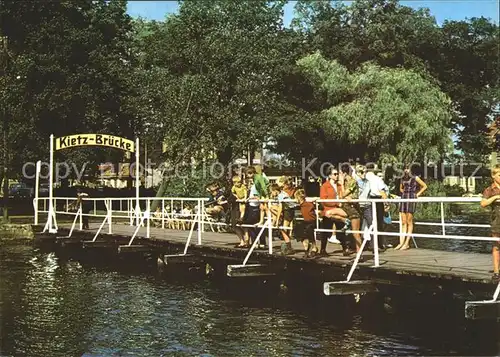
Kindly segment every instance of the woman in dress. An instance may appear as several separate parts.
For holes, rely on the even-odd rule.
[[[399,208],[401,223],[401,230],[400,243],[393,249],[398,250],[406,250],[410,248],[410,241],[413,230],[413,218],[416,207],[416,202],[400,202]],[[415,199],[422,195],[423,192],[427,189],[427,185],[419,177],[412,174],[409,167],[405,167],[403,176],[400,185],[401,199]]]

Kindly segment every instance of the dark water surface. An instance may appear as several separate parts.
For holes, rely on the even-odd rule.
[[[126,264],[98,268],[49,252],[43,252],[31,246],[0,241],[0,356],[356,356],[379,355],[499,355],[499,331],[498,324],[472,323],[463,321],[463,310],[446,315],[441,306],[420,305],[419,310],[412,313],[394,313],[390,307],[369,303],[365,305],[312,293],[299,297],[295,294],[285,294],[271,287],[272,282],[222,281],[207,278],[189,279],[178,276],[173,278],[150,271],[136,271]]]

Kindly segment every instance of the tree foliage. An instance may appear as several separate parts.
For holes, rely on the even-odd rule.
[[[300,0],[296,4],[296,15],[290,28],[283,27],[283,7],[287,1],[210,1],[192,0],[180,2],[179,12],[161,21],[132,20],[126,13],[126,0],[34,2],[0,0],[0,34],[8,39],[8,47],[0,54],[2,81],[0,89],[1,123],[4,133],[8,130],[9,166],[13,173],[20,174],[22,163],[47,158],[49,134],[58,136],[82,132],[104,132],[132,138],[138,136],[146,143],[156,163],[165,160],[172,165],[215,158],[225,164],[265,145],[294,160],[317,157],[321,160],[391,156],[404,160],[443,157],[450,152],[449,141],[451,130],[458,136],[458,146],[467,155],[481,157],[489,150],[484,141],[487,126],[499,111],[498,25],[484,18],[445,22],[439,27],[429,10],[415,10],[402,5],[396,0],[356,0],[348,6],[341,2]],[[89,160],[95,169],[101,161],[122,160],[121,153],[99,149],[78,150],[63,152],[60,157],[82,163]],[[162,143],[167,144],[167,153],[161,154]]]
[[[110,1],[48,2],[24,2],[2,1],[0,8],[1,25],[0,33],[8,39],[8,48],[11,58],[5,74],[5,84],[1,89],[4,108],[10,119],[10,146],[12,154],[11,164],[19,173],[22,163],[48,157],[49,135],[61,136],[75,133],[102,132],[134,137],[133,113],[122,110],[128,96],[127,63],[129,59],[127,48],[130,32],[130,19],[126,13],[126,2],[119,0]],[[66,151],[59,160],[66,158],[81,163],[88,160],[95,162],[104,161],[110,153],[100,150]]]
[[[498,54],[500,50],[499,26],[484,18],[476,18],[460,21],[447,21],[439,27],[428,9],[415,10],[402,5],[396,0],[358,0],[347,6],[340,2],[303,0],[296,4],[297,15],[293,26],[299,31],[306,33],[313,49],[321,52],[326,58],[336,60],[350,70],[355,70],[367,62],[374,62],[381,66],[394,68],[401,67],[418,71],[422,75],[437,80],[442,91],[450,97],[453,103],[454,117],[449,127],[453,129],[458,138],[457,147],[467,155],[478,158],[488,153],[484,135],[488,125],[499,110],[499,78]]]
[[[336,61],[329,61],[317,53],[301,59],[298,63],[315,88],[325,93],[328,105],[320,112],[322,127],[327,136],[345,148],[336,155],[338,160],[347,160],[352,154],[351,146],[363,146],[371,155],[365,158],[375,159],[384,153],[391,154],[404,162],[411,162],[420,158],[439,159],[440,155],[449,148],[451,141],[448,127],[451,119],[450,102],[437,86],[413,71],[401,69],[382,68],[374,64],[365,64],[356,71],[351,73]]]
[[[173,159],[185,159],[186,153],[193,156],[197,153],[206,154],[213,151],[221,162],[227,163],[250,148],[258,149],[268,137],[267,133],[275,127],[283,114],[293,110],[281,99],[284,88],[283,79],[297,55],[297,36],[289,30],[283,28],[282,19],[284,2],[255,1],[251,2],[229,1],[185,1],[180,4],[179,14],[170,16],[165,22],[151,24],[149,34],[142,38],[142,52],[144,69],[149,73],[161,73],[161,77],[155,76],[163,85],[153,84],[151,88],[161,99],[155,109],[156,116],[151,120],[164,136]]]

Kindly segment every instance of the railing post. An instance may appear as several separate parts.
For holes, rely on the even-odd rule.
[[[171,209],[170,214],[172,219],[173,227],[175,228],[177,225],[176,218],[177,218],[175,214],[174,209],[173,199],[170,200],[170,205]]]
[[[79,222],[79,229],[80,231],[83,230],[83,209],[82,204],[83,206],[83,201],[81,201],[79,209],[80,209]]]
[[[147,217],[146,234],[146,238],[150,238],[150,227],[151,215],[150,206],[150,202],[149,197],[146,202],[145,213],[144,211],[145,216],[147,213]]]
[[[201,200],[201,209],[200,213],[201,225],[202,225],[201,229],[204,234],[205,231],[204,226],[204,222],[205,206],[205,201],[203,200]]]
[[[133,212],[134,212],[132,208],[132,201],[133,200],[129,199],[127,201],[127,209],[129,216],[129,221],[130,226],[133,226],[133,222],[134,218]]]
[[[497,286],[497,287],[494,293],[492,301],[497,301],[500,294],[500,282]]]
[[[446,235],[445,230],[445,226],[444,209],[444,202],[441,202],[441,219],[442,231],[442,235],[444,236]]]
[[[319,211],[318,202],[316,201],[314,201],[315,208],[316,220],[316,229],[314,232],[314,236],[315,242],[316,244],[317,231],[316,230],[320,228],[319,223]]]
[[[97,206],[96,202],[98,201],[94,200],[93,203],[93,209],[94,213],[92,214],[96,215],[97,209],[96,204]]]
[[[202,225],[201,227],[203,221],[201,208],[202,206],[201,202],[203,201],[200,199],[199,198],[197,205],[198,211],[198,213],[197,218],[198,216],[197,225],[198,244],[199,245],[203,244],[202,243],[201,241]],[[192,224],[196,224],[194,220]]]
[[[39,201],[38,203],[38,198],[34,198],[34,224],[37,225],[38,225],[38,207]]]
[[[268,245],[269,243],[268,250],[269,254],[272,254],[273,250],[273,244],[272,229],[273,229],[272,225],[272,221],[271,210],[270,211],[271,205],[271,201],[268,201],[267,204],[267,211],[268,231]],[[278,225],[279,228],[279,219],[277,219]]]
[[[108,231],[109,234],[112,234],[112,208],[113,210],[112,203],[112,199],[109,199],[108,216],[108,222],[109,226]]]
[[[165,211],[165,202],[163,197],[161,200],[161,209],[162,213],[161,215],[162,223],[161,221],[162,229],[166,228],[165,227],[165,219],[164,215]]]
[[[379,267],[379,261],[378,240],[378,226],[377,217],[376,202],[372,201],[371,203],[372,207],[372,215],[373,235],[373,243],[374,261],[374,265],[375,267]]]

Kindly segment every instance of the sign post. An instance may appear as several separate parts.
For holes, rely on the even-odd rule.
[[[49,200],[48,215],[47,222],[44,228],[44,232],[48,230],[49,233],[57,233],[57,224],[54,205],[53,198],[53,186],[54,182],[53,178],[54,166],[53,160],[54,152],[54,137],[52,133],[50,139],[50,146],[49,169]]]
[[[135,171],[136,191],[136,211],[135,209],[136,215],[136,225],[137,227],[140,223],[140,208],[139,193],[140,177],[139,164],[140,166],[139,159],[139,140],[140,139],[136,138],[136,145],[135,149],[136,159]]]
[[[137,137],[135,141],[120,137],[106,134],[76,134],[57,138],[52,135],[50,137],[50,149],[49,172],[49,201],[48,216],[44,231],[49,231],[49,233],[57,233],[57,225],[55,208],[53,200],[54,172],[54,151],[81,146],[102,146],[114,148],[136,153],[136,208],[135,212],[136,216],[136,225],[140,223],[139,213],[140,215],[139,187],[140,183],[139,168],[139,140]],[[35,200],[38,205],[38,196],[37,194]],[[35,222],[38,223],[38,218],[35,216]],[[35,208],[35,213],[38,211]]]

